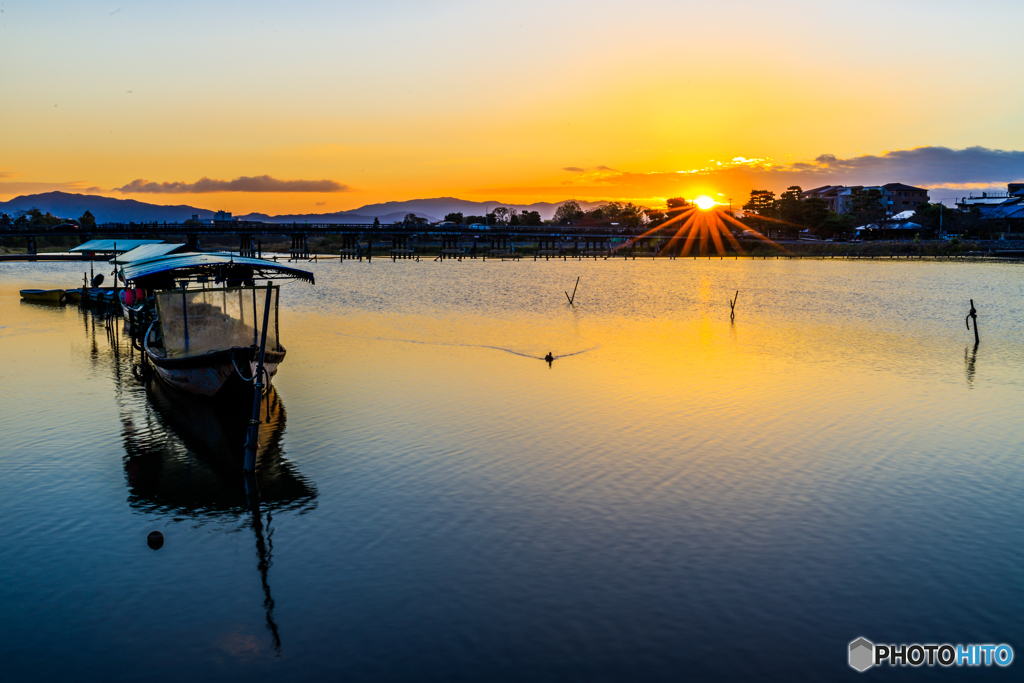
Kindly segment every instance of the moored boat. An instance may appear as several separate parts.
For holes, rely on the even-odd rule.
[[[37,289],[25,289],[20,291],[20,295],[23,300],[38,303],[43,303],[58,304],[62,302],[66,291],[62,289],[45,290]]]
[[[68,303],[76,303],[76,304],[81,302],[82,292],[82,288],[78,288],[74,289],[70,289],[65,291],[65,301]]]
[[[130,307],[133,326],[147,359],[160,379],[177,389],[202,396],[213,396],[250,391],[258,366],[260,345],[265,334],[266,342],[263,363],[266,382],[272,379],[287,354],[278,337],[278,301],[280,288],[269,280],[294,279],[314,282],[312,273],[262,259],[238,257],[228,254],[196,253],[165,256],[125,265],[118,273],[132,295]],[[256,280],[265,280],[266,284],[257,285]]]

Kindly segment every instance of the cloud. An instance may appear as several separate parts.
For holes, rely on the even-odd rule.
[[[562,170],[570,172],[576,172],[581,173],[585,171],[585,169],[578,167],[568,166],[570,167],[563,167]]]
[[[841,159],[831,154],[820,155],[811,163],[792,164],[794,171],[819,175],[824,179],[834,176],[853,179],[857,178],[856,184],[873,184],[881,182],[899,182],[928,186],[968,185],[1004,183],[1024,178],[1024,151],[1004,151],[977,146],[958,150],[945,147],[930,146]]]
[[[212,179],[204,177],[194,183],[178,182],[164,182],[160,183],[138,179],[113,190],[124,194],[198,194],[220,192],[236,192],[259,193],[282,192],[305,193],[331,193],[348,191],[349,187],[332,180],[280,180],[267,175],[252,177],[240,177],[229,181]]]

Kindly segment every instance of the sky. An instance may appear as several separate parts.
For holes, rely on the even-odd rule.
[[[332,212],[384,201],[446,196],[521,204],[569,199],[632,201],[654,207],[668,197],[702,194],[740,201],[753,189],[903,182],[930,188],[933,201],[1024,179],[1024,91],[1018,74],[1024,61],[1024,3],[1019,0],[862,0],[858,3],[797,0],[673,0],[363,1],[22,1],[0,0],[0,199],[52,190],[93,193],[163,204],[190,204],[242,213]]]

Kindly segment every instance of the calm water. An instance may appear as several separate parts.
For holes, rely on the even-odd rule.
[[[282,295],[281,339],[288,348],[261,443],[261,506],[257,516],[247,511],[238,473],[238,421],[142,381],[127,340],[85,311],[21,303],[18,288],[80,283],[80,265],[0,264],[0,606],[0,653],[5,680],[247,680],[821,680],[860,676],[846,665],[846,644],[860,635],[876,642],[1008,643],[1024,655],[1024,482],[1022,408],[1024,404],[1024,281],[1019,264],[972,263],[718,261],[390,263],[314,263],[318,285],[288,284]],[[947,670],[922,668],[864,673],[905,678],[1015,677],[1014,670]],[[970,297],[979,307],[981,346],[963,326]],[[727,300],[739,289],[736,323],[730,325]],[[145,538],[162,530],[166,545],[153,552]],[[581,275],[575,309],[564,297]]]

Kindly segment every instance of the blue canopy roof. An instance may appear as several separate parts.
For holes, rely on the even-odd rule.
[[[88,252],[121,253],[131,250],[142,245],[163,243],[165,240],[151,239],[93,239],[69,250],[71,252]]]
[[[191,251],[186,243],[159,243],[141,245],[130,250],[115,257],[113,263],[122,265],[134,262],[152,259],[153,258],[183,251]]]
[[[213,276],[222,279],[236,279],[242,271],[247,275],[243,279],[257,278],[261,279],[292,278],[314,283],[314,275],[310,272],[277,263],[269,260],[245,257],[222,253],[188,253],[160,256],[125,264],[120,271],[122,277],[126,282],[154,276],[166,274],[173,278],[186,278],[195,275]]]

